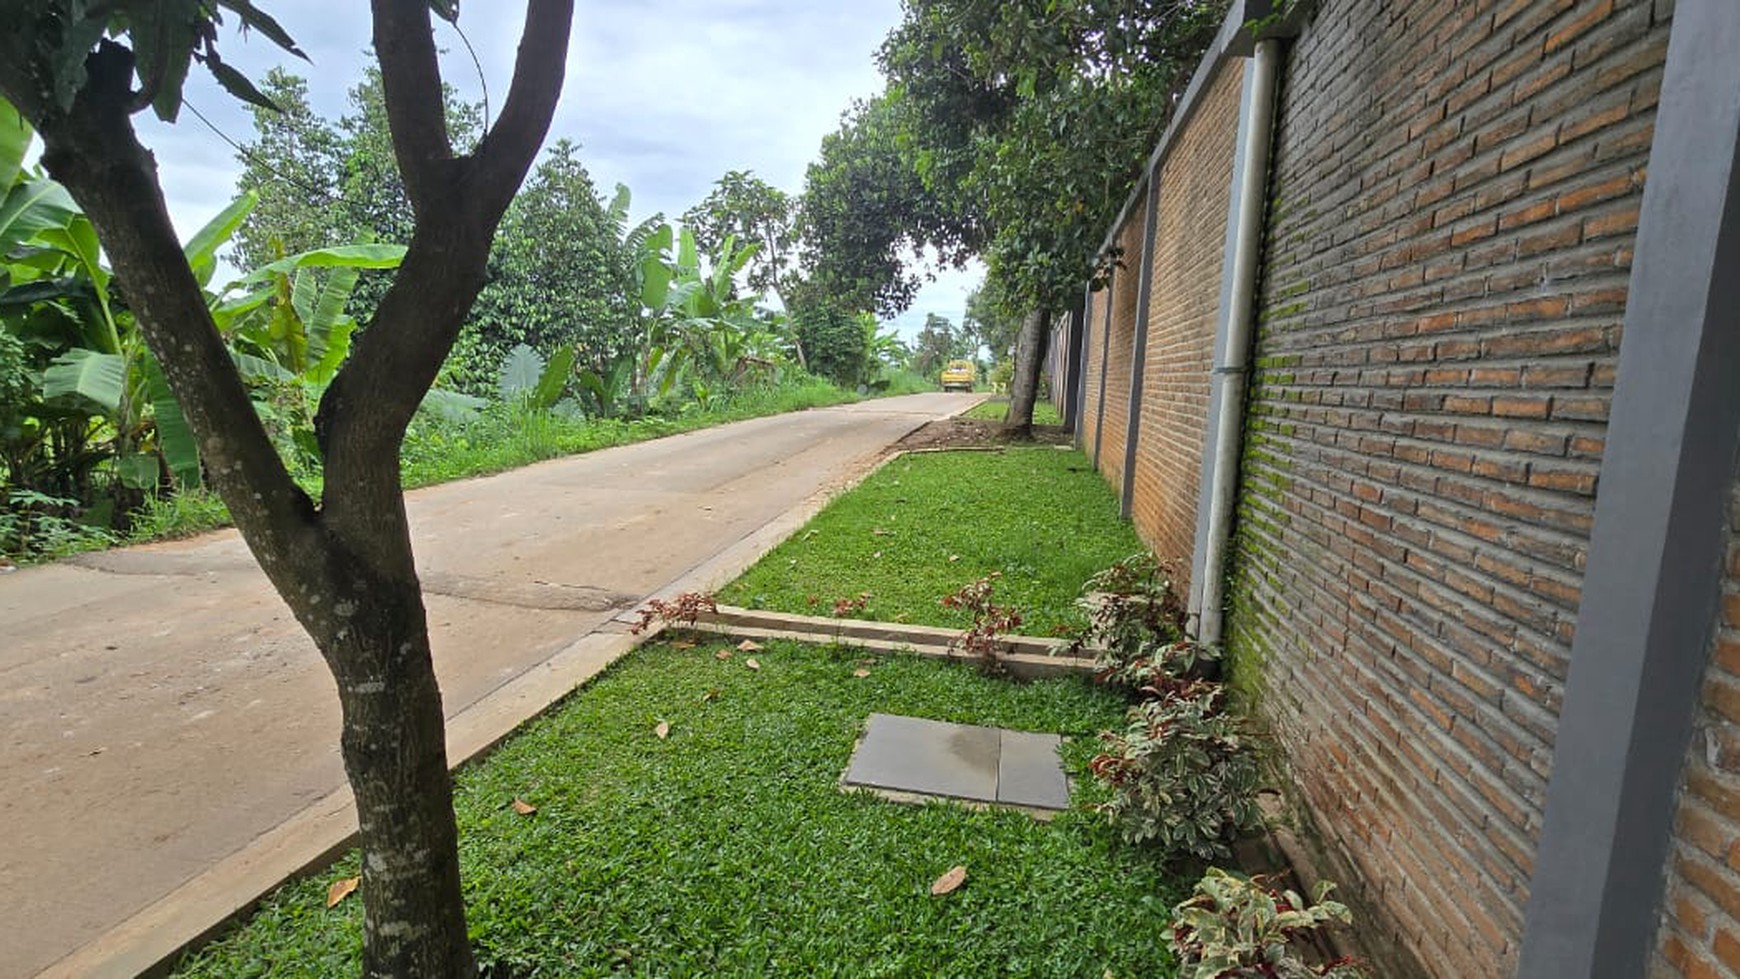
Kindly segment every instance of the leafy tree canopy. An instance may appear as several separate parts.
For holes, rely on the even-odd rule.
[[[795,246],[795,202],[784,192],[746,171],[732,170],[721,177],[707,197],[683,214],[680,222],[694,234],[698,248],[704,253],[716,253],[728,236],[735,236],[739,245],[756,244],[759,248],[746,267],[746,283],[751,290],[762,293],[778,290],[791,271]]]
[[[1181,88],[1226,7],[1221,0],[907,0],[905,16],[879,54],[892,91],[906,107],[904,136],[927,189],[983,229],[982,254],[1002,292],[1013,302],[1047,310],[1063,307],[1093,272],[1094,253],[1169,116],[1173,94]]]

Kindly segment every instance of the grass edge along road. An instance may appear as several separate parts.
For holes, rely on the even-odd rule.
[[[1119,845],[1103,817],[1082,807],[1098,791],[1083,769],[1097,746],[1090,733],[1118,722],[1123,699],[1078,677],[1024,684],[980,676],[968,665],[779,641],[748,654],[699,636],[699,645],[661,640],[630,654],[456,778],[467,899],[474,942],[491,977],[638,975],[1011,975],[1099,977],[1170,974],[1163,922],[1189,886],[1149,851]],[[836,787],[866,715],[875,711],[1065,734],[1078,807],[1047,824],[1008,811],[978,811],[950,804],[902,805]],[[354,852],[324,873],[285,886],[244,927],[183,961],[178,975],[193,977],[277,977],[355,974],[362,915],[355,896],[326,907],[330,890],[358,873]],[[967,883],[952,895],[930,897],[928,884],[957,863],[968,867]]]

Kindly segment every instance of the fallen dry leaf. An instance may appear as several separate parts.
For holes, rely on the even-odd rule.
[[[935,896],[942,896],[951,893],[959,888],[966,879],[967,871],[963,865],[956,865],[933,882],[930,887],[930,895]]]
[[[700,697],[701,702],[705,703],[717,701],[721,695],[721,691],[717,688],[711,688],[702,694]]]
[[[733,654],[732,650],[723,648],[714,653],[714,658],[721,661],[727,660],[731,658]]]
[[[857,678],[868,678],[872,673],[867,669],[860,668],[854,671],[852,675]]]
[[[523,816],[534,814],[537,810],[536,807],[529,804],[516,797],[511,804],[511,808],[517,813]]]
[[[746,668],[753,671],[760,669],[760,664],[755,658],[750,658],[745,660],[744,664]]]
[[[878,551],[874,552],[872,556],[878,559],[882,556],[882,552],[878,550]]]
[[[678,650],[687,650],[695,647],[697,643],[687,640],[678,640],[670,643],[672,648]]]
[[[746,639],[738,644],[737,649],[746,652],[751,652],[760,650],[764,647],[750,639]]]
[[[670,726],[668,722],[664,721],[660,721],[655,727],[654,732],[657,737],[661,740],[666,739],[670,732]]]
[[[359,888],[360,884],[360,876],[337,880],[329,888],[326,899],[326,907],[330,909]]]
[[[960,555],[956,554],[950,554],[947,560],[951,563],[958,562],[960,559]]]

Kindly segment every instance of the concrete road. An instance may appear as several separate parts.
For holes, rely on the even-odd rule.
[[[336,692],[321,660],[233,531],[190,540],[107,552],[0,576],[0,971],[0,976],[33,976],[343,785]],[[410,512],[447,714],[450,718],[613,618],[803,503],[860,476],[899,438],[926,421],[980,400],[934,393],[761,419],[562,460],[410,493]]]

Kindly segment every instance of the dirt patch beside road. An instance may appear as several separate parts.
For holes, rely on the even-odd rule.
[[[955,417],[930,422],[905,437],[894,448],[898,451],[981,448],[999,448],[1011,445],[1070,445],[1073,437],[1061,426],[1034,425],[1032,442],[1017,438],[1015,430],[1002,422]]]

